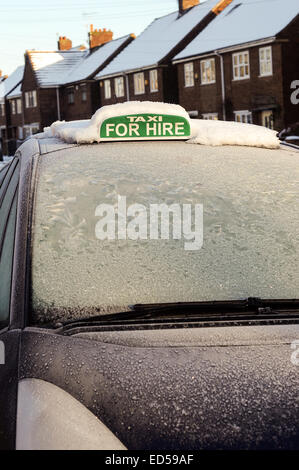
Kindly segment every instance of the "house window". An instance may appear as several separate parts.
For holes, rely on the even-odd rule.
[[[6,104],[2,103],[0,105],[0,115],[4,117],[5,115],[5,105]]]
[[[80,84],[81,96],[81,100],[82,102],[86,102],[87,100],[87,89],[85,84],[81,85]]]
[[[124,95],[124,81],[123,77],[118,77],[114,79],[114,81],[115,93],[116,97],[123,97]]]
[[[234,80],[240,80],[248,78],[250,78],[249,61],[249,51],[233,54],[233,76]]]
[[[245,123],[252,123],[252,114],[251,112],[246,110],[247,111],[238,111],[234,112],[235,116],[235,120],[236,122]]]
[[[31,135],[35,134],[39,132],[39,123],[31,123],[33,124],[25,125],[24,124],[23,133],[23,137],[26,138]]]
[[[22,112],[22,100],[20,99],[18,99],[16,100],[17,114],[21,114]]]
[[[262,125],[270,129],[274,129],[274,118],[273,111],[269,110],[271,111],[263,111],[261,115],[262,119]]]
[[[139,73],[134,74],[134,91],[135,95],[143,94],[145,93],[145,89],[144,74],[143,72]]]
[[[72,87],[68,88],[67,89],[67,103],[70,104],[74,104],[74,88]]]
[[[268,47],[260,48],[259,51],[260,74],[260,76],[267,76],[272,75],[273,71],[272,62],[272,47],[270,46]]]
[[[104,83],[104,93],[105,99],[110,99],[111,97],[111,85],[110,80],[105,80]]]
[[[23,140],[23,129],[22,127],[18,127],[18,138],[19,140]]]
[[[158,90],[158,73],[157,69],[155,69],[150,71],[150,91],[153,92],[157,92]]]
[[[15,100],[11,100],[10,103],[11,113],[12,115],[16,114],[16,104]]]
[[[31,91],[25,92],[25,104],[26,108],[30,108],[38,106],[37,105],[37,95],[35,90],[33,91]]]
[[[194,86],[194,69],[193,62],[188,63],[184,64],[184,71],[185,87],[189,87]]]
[[[215,72],[215,59],[211,59],[207,60],[203,60],[200,62],[201,70],[201,84],[206,84],[215,83],[216,79]]]
[[[203,119],[208,120],[218,120],[218,113],[204,113],[206,114],[202,114]]]

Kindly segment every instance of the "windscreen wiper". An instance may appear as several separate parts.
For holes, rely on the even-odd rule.
[[[120,323],[124,321],[153,320],[153,321],[173,319],[207,321],[247,318],[259,319],[272,317],[290,318],[295,317],[299,317],[299,299],[273,299],[264,299],[253,297],[247,299],[227,301],[210,301],[188,302],[140,304],[131,305],[128,311],[112,314],[95,316],[74,321],[63,322],[63,326],[101,323],[102,324]]]

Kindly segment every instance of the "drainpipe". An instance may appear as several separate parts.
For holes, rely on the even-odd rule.
[[[125,79],[126,85],[126,89],[127,101],[130,101],[129,85],[129,80],[128,76],[124,71],[123,75]]]
[[[225,88],[224,66],[223,57],[218,51],[214,51],[214,54],[220,58],[221,77],[222,98],[222,106],[223,120],[226,121],[226,108],[225,103],[226,99]]]
[[[59,121],[61,120],[60,105],[59,91],[59,87],[56,87],[56,91],[57,107],[57,117]]]

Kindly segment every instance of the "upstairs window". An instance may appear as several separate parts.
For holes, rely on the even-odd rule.
[[[200,62],[201,70],[201,84],[206,84],[215,83],[216,79],[215,70],[215,59],[211,58],[213,59],[203,60]]]
[[[25,92],[25,104],[26,108],[30,108],[38,106],[37,105],[37,97],[36,90],[31,91]]]
[[[260,74],[260,76],[268,76],[272,75],[273,71],[272,58],[272,47],[270,46],[268,47],[260,48],[259,51]]]
[[[21,114],[22,112],[22,100],[20,99],[18,99],[16,100],[17,114]]]
[[[74,104],[74,88],[72,87],[68,88],[67,89],[67,103],[70,104]]]
[[[234,80],[240,80],[250,78],[249,59],[249,53],[248,51],[244,51],[244,52],[233,54],[233,76]]]
[[[16,114],[16,104],[15,100],[11,100],[10,103],[11,114],[14,115]]]
[[[87,100],[87,88],[85,84],[81,84],[83,85],[80,85],[81,97],[82,102],[86,102]]]
[[[124,81],[123,77],[118,77],[114,79],[115,93],[116,97],[123,97],[124,95]]]
[[[104,83],[104,93],[105,99],[110,99],[111,97],[111,85],[110,80],[105,80]]]
[[[155,69],[150,71],[150,91],[153,92],[157,92],[158,90],[158,73],[157,69]]]
[[[188,63],[184,64],[184,73],[185,87],[189,87],[194,86],[194,67],[193,62]]]
[[[4,117],[5,115],[5,105],[4,103],[0,103],[0,116]]]
[[[144,74],[143,72],[139,73],[134,74],[134,91],[135,95],[145,94],[145,89]]]

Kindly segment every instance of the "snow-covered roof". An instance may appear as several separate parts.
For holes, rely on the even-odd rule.
[[[184,49],[174,57],[174,60],[182,59],[237,45],[274,37],[286,27],[299,13],[299,0],[233,0],[233,2],[225,9]]]
[[[51,52],[35,51],[29,51],[28,53],[39,85],[42,87],[51,86],[58,86],[64,83],[66,75],[79,63],[86,53],[86,51],[55,51]]]
[[[106,67],[99,73],[97,74],[95,78],[116,74],[123,71],[127,71],[155,65],[165,58],[192,29],[199,24],[217,2],[217,0],[207,0],[207,1],[192,8],[181,16],[178,16],[178,11],[156,19],[121,53]]]
[[[103,122],[110,117],[149,113],[175,115],[184,117],[189,122],[191,129],[191,137],[186,143],[216,146],[223,145],[235,145],[268,148],[279,148],[279,142],[276,131],[260,126],[249,124],[225,121],[215,121],[191,119],[185,109],[178,105],[164,103],[144,101],[141,102],[133,101],[102,107],[94,114],[90,120],[72,121],[67,122],[56,121],[49,127],[45,128],[43,133],[35,134],[32,138],[46,138],[55,137],[69,143],[84,143],[101,142],[100,132],[99,131]]]
[[[88,50],[80,61],[68,74],[65,79],[65,83],[69,83],[85,79],[89,77],[114,54],[115,54],[120,47],[132,36],[127,34],[126,36],[113,40],[105,44],[98,49],[92,52],[91,55]]]
[[[17,85],[20,84],[23,78],[24,68],[24,66],[18,66],[13,73],[8,76],[8,78],[0,83],[0,99],[4,99],[6,95],[7,95],[16,88]]]
[[[21,96],[22,93],[21,88],[22,87],[22,83],[21,83],[7,95],[7,99],[17,98],[17,97]]]
[[[29,51],[29,56],[38,82],[41,87],[53,86],[57,86],[75,82],[89,78],[93,74],[131,37],[128,35],[109,42],[103,45],[96,50],[92,51],[86,50],[73,49],[66,51]]]

